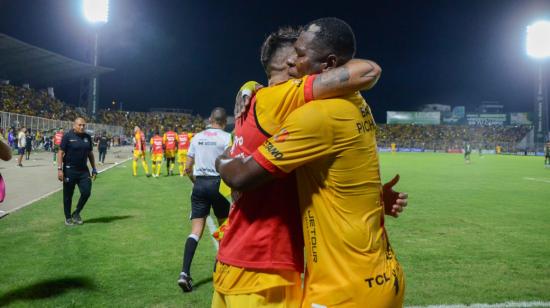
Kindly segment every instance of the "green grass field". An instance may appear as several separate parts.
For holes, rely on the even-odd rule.
[[[196,288],[194,292],[183,295],[176,283],[181,264],[183,246],[190,229],[188,218],[191,186],[188,179],[175,176],[158,178],[131,177],[130,163],[126,163],[102,174],[94,184],[92,197],[83,213],[84,226],[64,227],[60,192],[0,220],[0,306],[100,306],[209,307],[212,292],[211,277],[215,248],[210,238],[203,237],[194,260],[192,272]],[[460,154],[397,153],[381,155],[382,177],[388,181],[396,172],[402,176],[396,189],[409,192],[409,208],[400,219],[388,219],[390,239],[405,270],[407,280],[406,305],[497,303],[508,301],[550,301],[550,170],[543,167],[542,158],[502,156],[472,156],[472,163],[467,165]]]

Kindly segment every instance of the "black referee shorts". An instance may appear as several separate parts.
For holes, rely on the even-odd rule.
[[[191,199],[192,210],[190,219],[200,218],[204,218],[208,216],[210,212],[212,206],[215,216],[219,219],[227,218],[229,213],[230,203],[219,191],[220,183],[221,182],[220,177],[214,176],[197,176],[192,192]]]

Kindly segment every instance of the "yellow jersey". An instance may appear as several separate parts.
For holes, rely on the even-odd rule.
[[[375,130],[376,126],[369,107],[362,97],[357,93],[344,97],[311,102],[295,111],[287,118],[278,134],[270,138],[253,154],[253,158],[268,171],[274,174],[283,175],[296,170],[303,229],[306,249],[306,272],[302,307],[310,307],[314,305],[332,307],[402,307],[404,286],[403,274],[390,246],[384,228],[384,212],[381,197],[381,185],[378,154],[376,149]]]
[[[313,99],[313,85],[316,75],[306,76],[300,79],[291,79],[285,82],[272,86],[260,89],[256,95],[256,105],[255,112],[260,130],[264,131],[269,136],[276,134],[284,121],[293,111],[302,106]]]
[[[223,262],[227,258],[233,260],[247,259],[239,255],[263,255],[263,260],[254,260],[257,264],[261,262],[268,263],[291,264],[296,258],[297,268],[303,268],[303,241],[298,237],[301,231],[295,185],[295,181],[289,178],[260,187],[256,191],[245,192],[249,204],[242,204],[243,198],[236,202],[229,219],[229,224],[234,236],[238,238],[237,242],[230,238],[233,234],[224,235],[218,258]],[[306,76],[300,79],[294,79],[261,89],[256,93],[254,101],[244,116],[237,119],[234,140],[231,152],[233,156],[250,155],[271,135],[277,132],[286,118],[296,109],[312,99],[312,86],[315,76]],[[224,294],[241,294],[257,292],[279,286],[300,284],[299,270],[266,269],[255,271],[253,265],[248,264],[246,269],[244,264],[232,265],[220,263],[213,276],[213,285],[216,290]],[[289,188],[285,194],[272,195],[274,191],[279,191]],[[264,248],[269,247],[279,254],[274,256]],[[263,254],[253,253],[254,249],[263,249]],[[248,217],[262,217],[254,221]],[[246,243],[251,246],[243,248],[242,243]],[[274,233],[272,237],[266,237],[270,232]],[[266,194],[271,197],[266,201]],[[260,203],[265,207],[257,207]],[[289,238],[284,236],[294,235]],[[285,216],[284,220],[279,218]]]

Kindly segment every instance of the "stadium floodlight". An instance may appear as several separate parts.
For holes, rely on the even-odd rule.
[[[550,57],[550,21],[538,21],[527,27],[527,54],[533,58],[542,59]]]
[[[83,0],[83,7],[84,15],[87,20],[92,23],[108,23],[109,7],[109,0]]]
[[[527,54],[537,60],[538,69],[537,84],[535,92],[534,125],[533,144],[535,148],[539,148],[548,138],[548,91],[545,79],[546,79],[544,65],[545,67],[545,59],[550,58],[550,21],[544,20],[540,20],[527,27],[527,41],[526,39]]]

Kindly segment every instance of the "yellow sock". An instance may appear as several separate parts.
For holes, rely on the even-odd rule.
[[[172,162],[169,169],[171,173],[172,172],[173,172],[174,167],[175,163],[176,162]]]
[[[179,167],[179,171],[180,175],[183,175],[184,173],[184,166],[180,164]]]
[[[142,163],[143,169],[144,169],[146,174],[150,173],[149,172],[148,166],[147,165],[145,161],[143,160],[142,159]]]
[[[137,162],[134,160],[132,164],[133,175],[136,176],[137,176]]]
[[[157,163],[157,171],[156,169],[157,176],[160,176],[162,164],[161,163]]]

